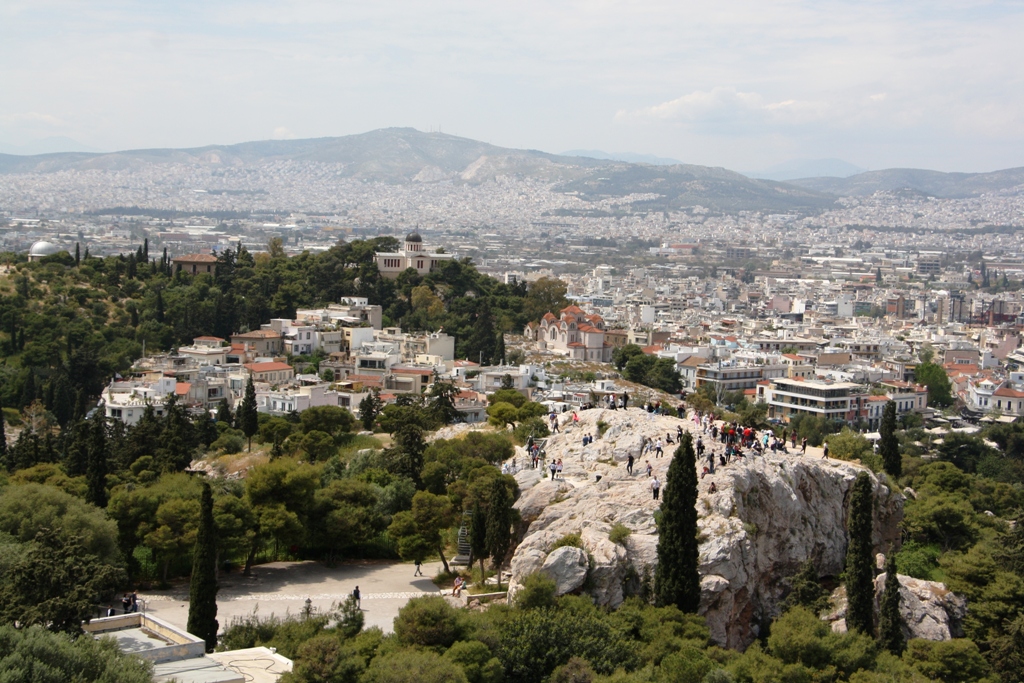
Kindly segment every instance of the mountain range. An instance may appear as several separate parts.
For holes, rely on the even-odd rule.
[[[654,211],[700,205],[713,210],[818,211],[831,205],[837,196],[867,195],[879,190],[911,189],[937,197],[965,197],[1024,185],[1024,168],[984,173],[948,173],[910,169],[871,171],[845,177],[809,177],[784,181],[749,177],[726,169],[678,163],[671,159],[650,157],[648,162],[638,164],[643,155],[610,155],[593,150],[578,150],[560,155],[533,150],[510,149],[447,134],[404,128],[387,128],[350,136],[293,140],[271,140],[183,149],[144,149],[106,153],[68,152],[21,156],[0,153],[0,173],[44,173],[69,170],[141,170],[152,165],[198,165],[213,168],[238,168],[274,162],[319,162],[339,164],[342,177],[389,183],[423,183],[446,182],[479,184],[500,175],[528,177],[552,183],[556,191],[573,192],[587,199],[624,197],[640,193],[657,196],[642,201]],[[837,159],[810,163],[844,172],[851,166]],[[596,157],[587,155],[634,157],[637,161]]]

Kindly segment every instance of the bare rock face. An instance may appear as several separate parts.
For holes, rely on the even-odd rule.
[[[939,641],[963,636],[962,623],[967,611],[965,599],[949,591],[943,583],[924,580],[897,574],[900,585],[900,609],[903,633],[907,639],[916,638]],[[840,586],[831,595],[832,609],[824,618],[831,623],[832,630],[839,633],[845,633],[847,629],[845,620],[847,604],[845,588]],[[874,580],[876,614],[879,608],[886,578],[885,573],[877,575]]]
[[[714,643],[729,647],[745,647],[757,637],[759,624],[775,617],[787,589],[783,579],[796,573],[804,562],[812,559],[822,576],[838,576],[843,570],[847,540],[846,523],[848,496],[857,474],[866,469],[857,464],[817,457],[781,454],[737,460],[700,480],[698,504],[702,587],[701,613],[706,616]],[[613,411],[597,409],[580,412],[578,425],[563,417],[562,433],[552,436],[545,447],[549,458],[562,458],[565,480],[542,480],[536,493],[526,486],[537,474],[531,470],[516,475],[524,492],[517,504],[523,518],[522,539],[511,562],[510,593],[514,594],[524,577],[543,566],[554,543],[567,534],[579,534],[591,565],[588,590],[598,604],[616,607],[626,596],[651,588],[657,559],[657,530],[653,515],[661,502],[653,500],[645,465],[649,461],[655,474],[663,483],[675,446],[666,444],[664,458],[640,453],[641,437],[675,439],[676,428],[694,429],[693,421],[649,414],[639,409]],[[874,541],[877,552],[898,544],[904,498],[882,478],[871,474],[875,499]],[[632,532],[622,543],[612,543],[607,535],[615,524],[624,524]],[[604,423],[605,433],[592,444],[582,446],[583,434],[599,435],[598,422]],[[624,462],[631,453],[635,457],[634,474],[627,474]],[[714,450],[722,450],[707,435],[703,442]],[[713,481],[718,491],[708,492]]]
[[[555,581],[556,587],[555,594],[560,596],[575,591],[581,587],[586,580],[588,571],[588,558],[586,552],[573,546],[563,546],[553,551],[545,558],[540,571]]]

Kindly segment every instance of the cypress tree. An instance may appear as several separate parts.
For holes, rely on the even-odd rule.
[[[848,629],[870,635],[874,634],[874,598],[872,544],[872,487],[870,478],[866,472],[860,472],[853,486],[851,497],[848,527],[849,535],[845,583],[848,603],[846,622]]]
[[[251,373],[248,379],[244,396],[242,403],[238,411],[238,417],[241,428],[248,440],[248,450],[251,451],[251,442],[252,436],[258,431],[258,412],[253,379]]]
[[[664,487],[657,549],[658,563],[655,573],[655,593],[657,603],[662,606],[674,605],[688,613],[696,613],[699,607],[700,595],[700,579],[698,571],[697,481],[695,454],[690,433],[685,433],[682,438],[669,467]]]
[[[506,355],[504,336],[504,332],[498,332],[496,336],[492,362],[493,365],[498,365],[503,363]]]
[[[501,569],[504,558],[508,551],[512,540],[511,529],[513,521],[512,501],[505,484],[503,478],[497,478],[492,484],[486,519],[485,541],[487,554],[491,557],[497,571],[498,588],[501,589]]]
[[[54,414],[55,418],[62,429],[66,428],[74,417],[76,405],[75,395],[69,380],[63,372],[55,380],[53,393],[51,410]]]
[[[488,556],[487,549],[486,534],[487,530],[486,517],[478,504],[474,507],[469,538],[471,550],[472,558],[479,561],[481,573],[481,584],[485,578],[484,562]]]
[[[155,309],[155,317],[157,322],[162,324],[165,318],[164,303],[161,289],[157,289],[156,294]]]
[[[899,449],[899,444],[896,435],[897,426],[896,411],[896,405],[894,401],[888,401],[885,407],[879,431],[881,436],[879,449],[884,470],[895,479],[902,475],[902,462]]]
[[[81,261],[80,244],[76,242],[75,249],[75,256],[74,254],[75,262],[75,266],[78,267]]]
[[[148,237],[144,239],[142,250],[142,258],[143,262],[148,262],[149,260],[148,252],[149,250]]]
[[[28,406],[36,399],[37,395],[35,376],[35,372],[33,368],[29,368],[27,376],[22,388],[22,394],[21,401],[22,407]]]
[[[90,428],[86,473],[87,486],[86,500],[101,508],[105,508],[107,504],[107,483],[106,479],[108,471],[107,458],[107,449],[105,423],[105,417],[101,414],[97,413]]]
[[[234,419],[226,398],[223,398],[218,404],[216,419],[217,422],[223,422],[228,425],[232,424]]]
[[[213,501],[211,489],[207,482],[203,482],[202,488],[200,516],[193,558],[193,563],[190,583],[189,610],[186,631],[206,641],[207,650],[212,650],[216,647],[218,626],[216,597],[218,589],[215,573],[217,543],[213,512]]]
[[[906,647],[906,643],[901,624],[900,605],[900,586],[897,574],[897,564],[895,554],[891,548],[886,561],[886,578],[880,606],[879,642],[882,648],[899,657]]]
[[[5,422],[7,421],[0,410],[0,465],[6,466],[7,462],[7,457],[8,451],[6,434],[5,429]]]

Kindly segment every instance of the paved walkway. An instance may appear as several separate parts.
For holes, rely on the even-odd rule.
[[[390,633],[399,610],[413,597],[440,594],[430,578],[443,570],[440,562],[425,563],[422,568],[424,577],[413,577],[414,565],[383,561],[361,561],[342,564],[329,568],[318,562],[276,562],[254,567],[250,578],[236,572],[221,576],[221,588],[218,594],[218,618],[222,632],[233,618],[242,617],[256,612],[261,615],[275,614],[279,616],[301,613],[308,597],[316,609],[327,610],[334,603],[341,603],[358,584],[361,593],[365,627],[377,626]],[[184,584],[165,591],[150,591],[140,595],[148,612],[184,629],[187,623],[188,611],[188,585]]]

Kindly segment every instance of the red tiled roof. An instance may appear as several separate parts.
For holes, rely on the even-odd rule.
[[[177,382],[175,388],[175,394],[178,396],[186,396],[189,392],[191,388],[191,384],[183,382]]]
[[[995,396],[1013,398],[1024,398],[1024,392],[1019,391],[1012,389],[1008,387],[1003,387],[993,392],[994,397]]]
[[[218,341],[222,342],[226,340],[221,338],[212,336],[201,336],[194,338],[194,341]]]
[[[177,263],[217,263],[217,257],[209,254],[191,254],[172,258],[172,262]]]
[[[293,368],[286,363],[278,362],[266,362],[264,363],[249,363],[244,365],[244,367],[252,372],[266,372],[290,370]]]

